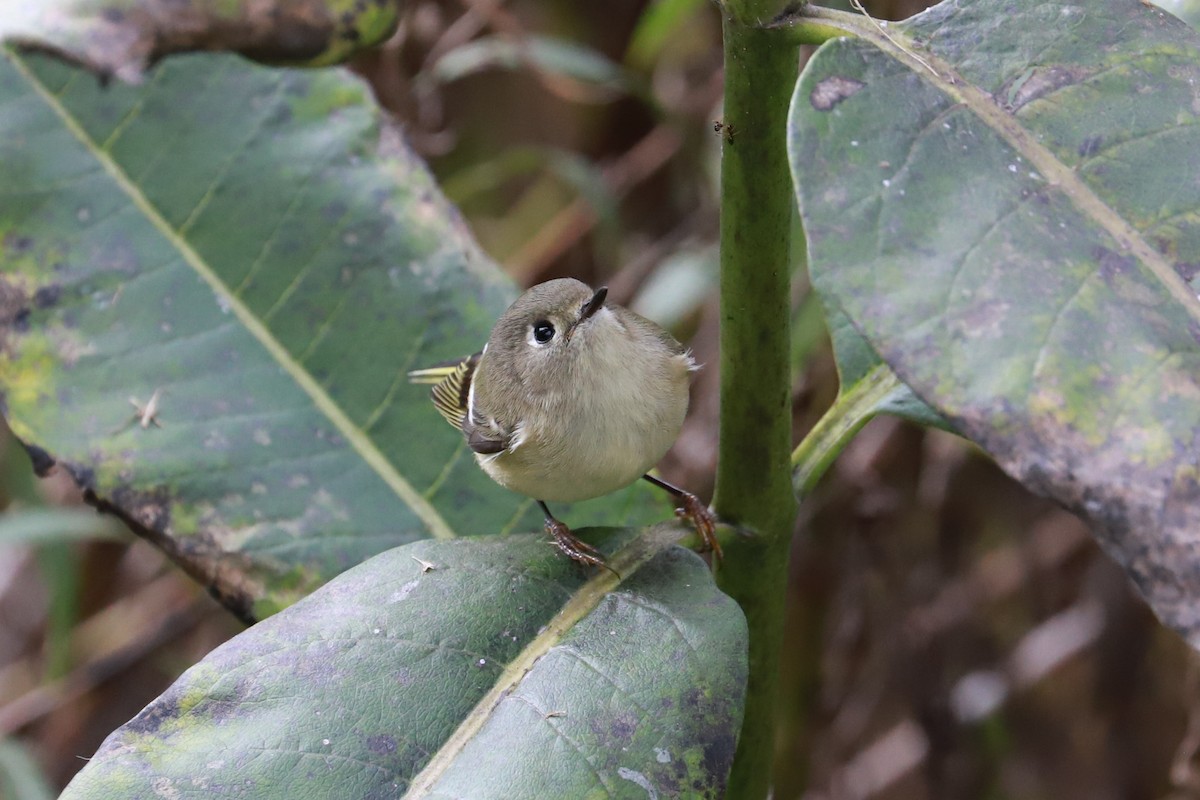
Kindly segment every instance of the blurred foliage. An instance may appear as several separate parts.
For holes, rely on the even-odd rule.
[[[1200,794],[1200,660],[1158,624],[1075,518],[1022,490],[968,445],[944,433],[881,417],[864,428],[802,509],[793,549],[776,768],[776,798],[1184,798]],[[721,92],[720,21],[714,5],[700,0],[619,0],[597,5],[557,0],[424,0],[408,4],[395,37],[355,63],[431,165],[487,250],[525,285],[566,274],[609,287],[613,297],[662,320],[688,341],[705,369],[697,376],[689,422],[662,469],[667,478],[710,494],[716,449],[715,157]],[[53,476],[34,488],[24,453],[5,440],[0,451],[0,610],[0,736],[0,786],[5,796],[40,798],[66,781],[106,735],[161,692],[181,671],[237,630],[235,625],[148,546],[87,525],[78,496]],[[793,290],[794,431],[799,441],[838,391],[821,310],[800,273]],[[921,2],[867,3],[874,15],[897,20],[921,10]]]
[[[1195,28],[1200,21],[1200,2],[1196,0],[1153,0],[1155,5],[1183,20]]]
[[[49,800],[57,795],[41,771],[35,760],[22,744],[9,740],[2,740],[0,744],[0,796],[14,800]]]

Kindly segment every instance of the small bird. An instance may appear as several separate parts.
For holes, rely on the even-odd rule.
[[[607,287],[595,291],[575,279],[556,279],[534,286],[518,298],[497,321],[482,352],[408,374],[415,383],[433,383],[432,400],[443,417],[464,435],[481,468],[500,485],[536,500],[545,515],[545,529],[565,554],[581,563],[607,568],[603,556],[552,515],[545,502],[574,502],[607,495],[642,478],[672,494],[680,502],[676,514],[692,521],[707,548],[720,558],[713,513],[694,495],[648,474],[677,438],[687,410],[689,374],[698,368],[688,351],[660,326],[616,304],[606,304]]]

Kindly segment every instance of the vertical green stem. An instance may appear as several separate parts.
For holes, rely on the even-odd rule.
[[[765,798],[769,789],[788,554],[796,507],[790,480],[791,429],[789,363],[790,240],[793,193],[786,155],[785,122],[798,67],[797,47],[757,23],[773,16],[770,4],[757,0],[726,0],[724,27],[725,87],[721,201],[721,383],[720,450],[714,506],[721,518],[753,532],[730,543],[717,578],[722,588],[739,602],[749,622],[750,642],[746,712],[727,796],[732,799]]]

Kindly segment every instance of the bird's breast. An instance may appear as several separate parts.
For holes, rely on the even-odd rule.
[[[692,361],[684,354],[662,352],[643,354],[600,353],[593,366],[563,390],[533,396],[526,418],[540,420],[539,424],[520,423],[509,450],[495,456],[478,456],[479,464],[499,483],[515,491],[545,501],[573,502],[609,494],[637,480],[658,462],[676,439],[686,414],[688,402],[688,375]]]

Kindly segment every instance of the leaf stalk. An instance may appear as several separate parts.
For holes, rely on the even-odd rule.
[[[858,431],[877,414],[879,404],[901,385],[897,377],[886,365],[881,364],[850,387],[844,387],[832,405],[792,453],[793,485],[797,496],[803,498],[811,492],[832,463]]]

